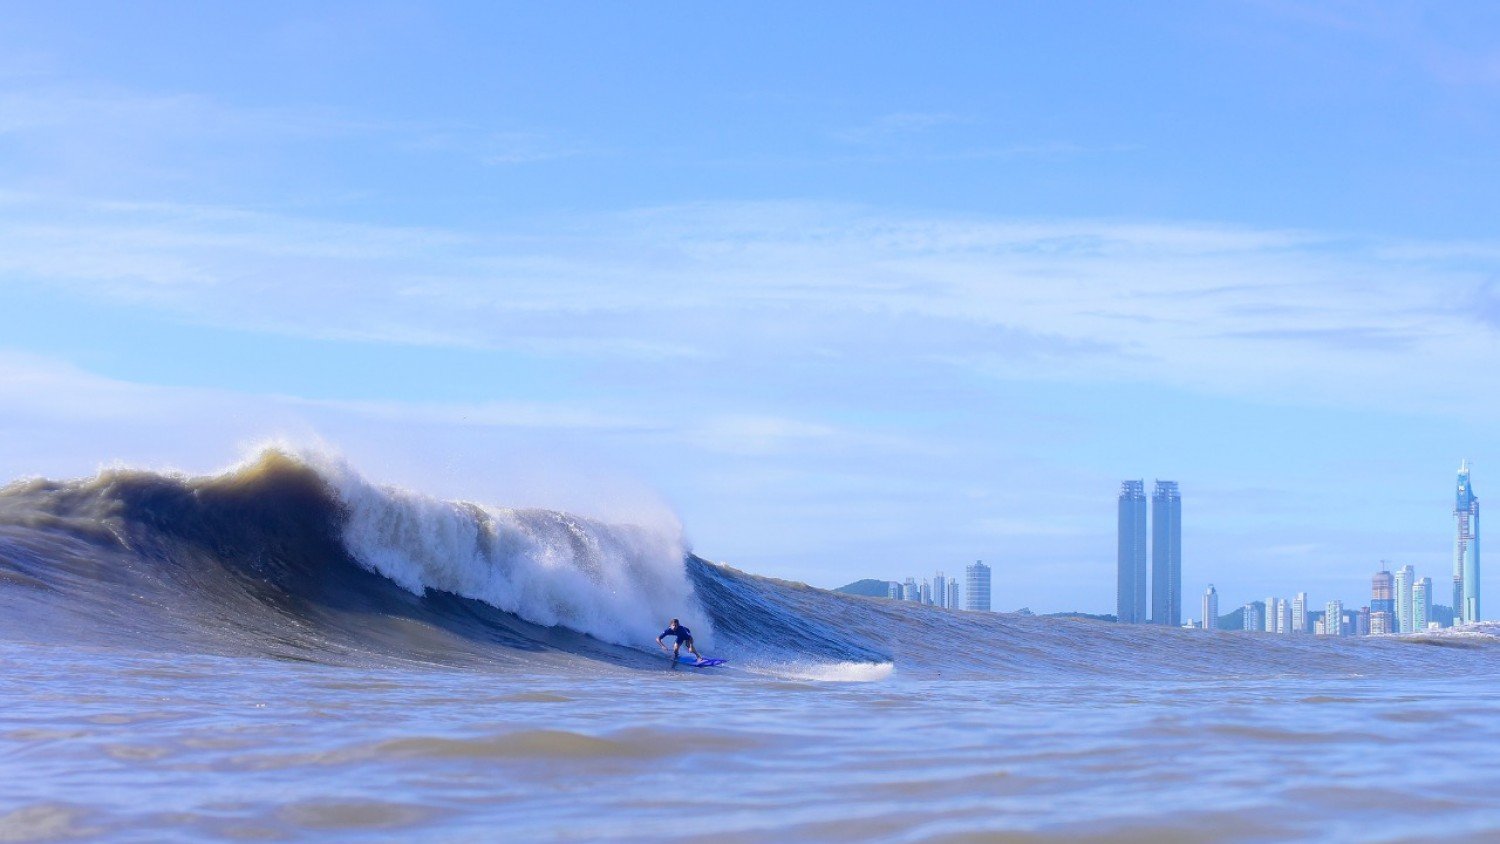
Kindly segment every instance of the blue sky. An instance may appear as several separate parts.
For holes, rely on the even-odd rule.
[[[1302,590],[1359,605],[1382,558],[1445,582],[1450,571],[1452,474],[1467,456],[1482,500],[1494,481],[1500,317],[1500,11],[1490,4],[1236,3],[779,5],[655,9],[619,4],[6,4],[0,36],[0,474],[80,475],[114,462],[209,471],[272,439],[337,450],[375,479],[499,504],[565,506],[616,519],[679,521],[699,553],[755,571],[831,587],[861,577],[925,576],[982,558],[996,567],[996,606],[1113,611],[1114,497],[1121,478],[1175,478],[1183,487],[1186,611],[1211,581],[1227,605]]]

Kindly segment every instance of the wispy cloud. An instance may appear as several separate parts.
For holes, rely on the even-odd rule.
[[[584,399],[465,402],[337,399],[278,393],[251,393],[215,388],[170,387],[106,377],[57,359],[0,348],[0,411],[7,419],[87,429],[101,425],[126,425],[149,429],[190,428],[207,442],[215,442],[226,432],[211,420],[232,418],[245,436],[294,421],[302,432],[336,428],[346,422],[403,429],[531,431],[552,438],[580,432],[593,439],[618,436],[721,454],[767,456],[821,450],[910,449],[916,446],[891,437],[796,417],[706,410],[694,416],[665,411],[650,401]]]
[[[451,127],[415,131],[415,137],[400,143],[403,147],[416,150],[459,154],[489,166],[520,165],[562,160],[593,154],[581,145],[567,141],[555,133],[540,131],[486,131],[473,128]]]
[[[250,106],[191,92],[141,92],[109,86],[54,82],[8,85],[0,72],[0,137],[11,140],[10,159],[28,164],[17,171],[49,171],[54,181],[70,173],[81,181],[98,182],[97,174],[134,174],[180,181],[249,165],[281,148],[295,147],[305,153],[338,144],[343,154],[361,145],[371,149],[456,157],[481,166],[519,166],[594,154],[583,145],[542,127],[490,126],[466,123],[371,119],[328,108],[305,106]]]
[[[1377,45],[1441,84],[1466,87],[1500,87],[1500,50],[1489,35],[1492,30],[1476,25],[1475,18],[1493,14],[1493,10],[1478,6],[1468,8],[1412,2],[1400,2],[1375,4],[1340,0],[1336,2],[1312,4],[1279,0],[1260,0],[1257,4],[1284,20],[1290,20],[1320,29],[1330,30]]]
[[[925,132],[941,127],[967,123],[972,121],[956,114],[935,112],[896,112],[883,115],[861,125],[843,128],[830,133],[834,139],[848,143],[865,144],[882,141],[894,137],[911,135]]]
[[[1413,348],[1420,338],[1417,334],[1398,331],[1378,326],[1349,326],[1337,328],[1317,329],[1265,329],[1235,332],[1233,336],[1254,340],[1285,341],[1341,351],[1404,351]]]
[[[301,107],[257,107],[228,105],[210,97],[191,93],[140,93],[108,87],[53,84],[0,89],[0,135],[27,136],[42,144],[63,136],[72,147],[85,140],[97,147],[134,138],[164,139],[171,147],[196,138],[228,138],[266,140],[348,135],[385,128],[374,124],[344,118],[329,110]]]
[[[1192,224],[893,216],[851,206],[715,203],[645,209],[557,227],[504,232],[343,224],[210,207],[57,201],[11,194],[0,199],[0,284],[44,284],[167,310],[182,319],[254,330],[413,344],[497,348],[607,360],[696,361],[699,367],[792,360],[901,361],[907,366],[963,366],[999,378],[1086,380],[1148,380],[1213,391],[1359,402],[1378,394],[1432,397],[1445,389],[1429,375],[1455,354],[1487,356],[1498,338],[1484,308],[1455,310],[1453,302],[1482,301],[1496,267],[1478,245],[1465,243],[1456,263],[1442,244],[1400,246],[1317,233]],[[1305,366],[1310,345],[1320,351],[1320,368]]]
[[[867,163],[874,164],[919,161],[934,162],[977,162],[1016,159],[1064,159],[1087,155],[1110,154],[1136,151],[1138,146],[1131,144],[1086,145],[1064,140],[1024,140],[995,137],[993,132],[972,131],[963,136],[958,130],[980,128],[980,121],[974,117],[944,112],[896,112],[883,115],[863,124],[841,128],[828,133],[830,138],[846,147],[850,151],[817,158],[808,158],[801,163]]]

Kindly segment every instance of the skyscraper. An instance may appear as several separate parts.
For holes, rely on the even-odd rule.
[[[1242,629],[1248,631],[1261,632],[1264,626],[1262,605],[1256,602],[1245,604],[1242,610]]]
[[[1412,593],[1414,577],[1414,571],[1412,566],[1406,565],[1396,571],[1394,579],[1394,597],[1396,604],[1396,613],[1398,632],[1407,633],[1412,631]]]
[[[959,582],[956,578],[948,581],[948,602],[947,606],[951,609],[961,609],[960,598],[960,587]]]
[[[1287,634],[1293,632],[1292,619],[1292,609],[1291,602],[1285,599],[1281,599],[1277,601],[1277,609],[1276,632],[1279,634]]]
[[[947,580],[943,572],[937,572],[934,577],[932,583],[932,589],[933,603],[940,607],[949,607],[948,601],[947,584]]]
[[[1175,627],[1181,625],[1181,503],[1178,485],[1175,481],[1156,480],[1152,497],[1151,593],[1152,597],[1151,622]]]
[[[1218,628],[1218,595],[1214,586],[1210,583],[1203,597],[1203,628],[1207,630],[1214,630]]]
[[[908,577],[903,585],[903,598],[907,601],[920,602],[920,589],[914,578]]]
[[[1143,623],[1147,621],[1146,598],[1147,576],[1146,562],[1147,540],[1146,524],[1147,508],[1143,480],[1122,481],[1118,504],[1117,609],[1117,620],[1122,623]]]
[[[1264,631],[1273,633],[1276,632],[1276,611],[1277,599],[1270,597],[1266,599],[1264,610]]]
[[[1343,636],[1343,609],[1342,602],[1338,600],[1328,601],[1325,608],[1324,623],[1325,634],[1331,636]]]
[[[1472,489],[1468,464],[1464,459],[1458,473],[1454,514],[1456,523],[1454,583],[1453,605],[1456,623],[1471,623],[1481,620],[1480,607],[1480,541],[1479,502]]]
[[[1431,600],[1433,583],[1431,577],[1425,577],[1416,581],[1413,588],[1413,609],[1412,616],[1414,633],[1426,630],[1432,615],[1431,608],[1432,604]]]
[[[1294,598],[1292,606],[1292,630],[1296,633],[1304,633],[1308,632],[1307,593],[1299,592]]]
[[[971,611],[981,611],[988,612],[991,608],[991,569],[980,561],[976,561],[973,565],[967,566],[964,591],[966,599],[965,609]]]
[[[1383,569],[1373,576],[1370,607],[1373,619],[1376,614],[1384,612],[1390,618],[1395,618],[1394,579],[1390,571],[1384,568],[1385,564],[1382,560]]]
[[[933,604],[933,595],[930,581],[923,580],[920,586],[920,602],[925,605],[929,605]]]

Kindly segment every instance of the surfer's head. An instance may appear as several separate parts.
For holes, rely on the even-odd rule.
[[[673,618],[670,622],[669,627],[675,628],[679,626],[679,619]]]

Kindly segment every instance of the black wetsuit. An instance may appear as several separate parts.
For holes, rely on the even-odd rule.
[[[690,630],[684,626],[680,625],[674,629],[670,627],[665,630],[658,639],[670,636],[676,637],[678,643],[680,644],[685,641],[690,644],[693,640]]]

